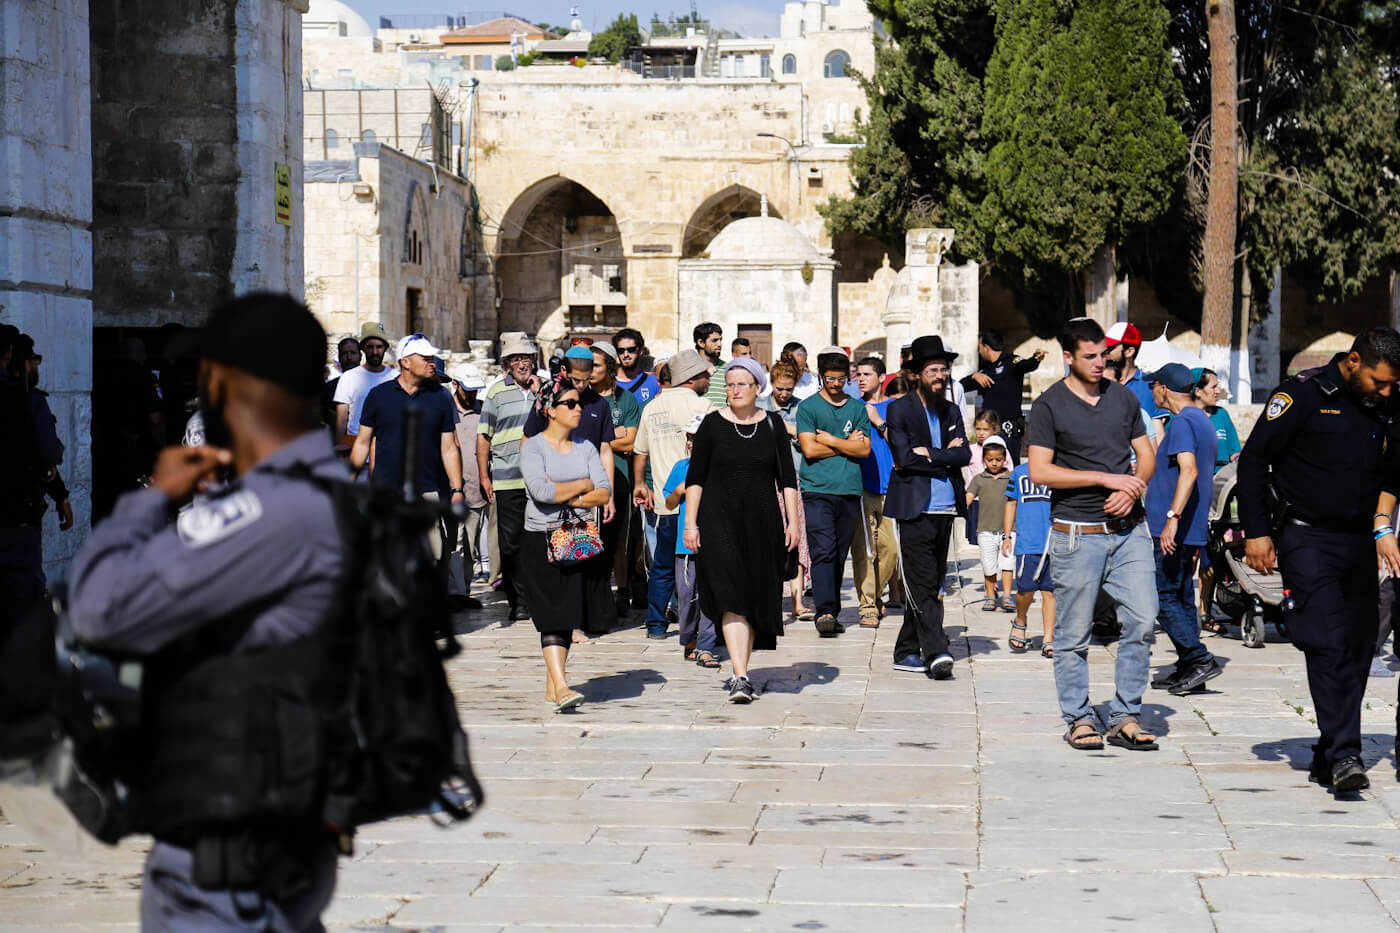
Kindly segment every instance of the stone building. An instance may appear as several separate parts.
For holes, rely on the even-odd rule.
[[[709,320],[722,326],[726,340],[741,336],[750,339],[754,356],[767,366],[775,361],[783,343],[799,340],[813,354],[836,339],[835,277],[836,263],[790,223],[765,215],[737,220],[725,227],[698,257],[679,261],[676,344],[686,346],[692,325]]]
[[[301,293],[300,127],[300,16],[306,0],[237,0],[216,4],[147,0],[139,6],[81,0],[0,0],[0,103],[4,188],[0,198],[0,319],[33,335],[45,361],[41,373],[67,452],[62,470],[72,491],[78,529],[59,534],[51,512],[44,533],[49,576],[61,577],[89,522],[92,488],[110,464],[88,441],[104,429],[103,397],[93,406],[93,388],[119,343],[146,339],[151,359],[159,357],[160,325],[198,325],[211,305],[235,292],[264,286]],[[293,194],[279,205],[279,190]]]
[[[306,162],[305,196],[307,223],[305,238],[306,298],[334,338],[357,334],[363,321],[380,321],[392,336],[422,331],[444,348],[464,349],[478,333],[494,339],[493,314],[479,321],[480,314],[490,311],[489,277],[468,187],[462,179],[380,143],[358,143],[353,148],[353,159]]]

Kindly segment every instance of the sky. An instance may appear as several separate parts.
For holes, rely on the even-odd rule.
[[[504,9],[532,22],[545,22],[567,26],[570,19],[570,0],[484,0],[474,6],[448,0],[343,0],[376,28],[380,15],[413,14],[481,13]],[[731,0],[713,3],[696,0],[701,18],[747,36],[777,36],[783,0],[754,0],[748,3]],[[690,0],[603,0],[579,0],[580,16],[586,29],[601,30],[619,13],[636,13],[644,28],[654,12],[665,19],[673,12],[677,15],[688,14]]]

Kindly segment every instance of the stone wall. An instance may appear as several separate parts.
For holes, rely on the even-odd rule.
[[[481,325],[487,340],[496,336],[485,254],[480,250],[480,234],[470,219],[470,189],[464,181],[384,145],[361,145],[359,159],[311,163],[304,188],[308,221],[306,237],[306,289],[308,301],[333,338],[358,333],[358,322],[379,320],[393,338],[409,331],[407,290],[417,289],[421,309],[414,325],[446,350],[465,351]],[[356,317],[356,261],[359,265],[359,321]],[[414,256],[410,244],[416,240],[420,244]]]
[[[835,290],[833,263],[812,262],[812,282],[803,282],[801,263],[754,264],[706,259],[682,260],[679,265],[679,322],[689,346],[690,328],[706,320],[719,324],[723,330],[727,358],[729,341],[746,325],[770,325],[774,356],[787,341],[801,341],[808,349],[814,363],[817,349],[831,344]]]
[[[94,5],[91,27],[94,218],[94,315],[97,326],[154,326],[170,321],[197,325],[214,305],[236,292],[258,287],[301,292],[301,210],[295,199],[291,227],[274,222],[275,161],[290,165],[295,193],[300,179],[300,14],[307,0],[239,0],[235,3],[190,3],[185,0],[146,0],[138,17],[129,6],[107,2]]]
[[[92,285],[92,201],[87,0],[26,0],[5,3],[0,35],[0,223],[0,319],[31,335],[44,358],[40,386],[47,391],[66,452],[61,471],[69,486],[77,525],[71,532],[59,532],[53,510],[46,514],[44,528],[45,570],[50,579],[60,579],[89,524]]]

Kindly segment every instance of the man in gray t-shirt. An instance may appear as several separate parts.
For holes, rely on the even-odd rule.
[[[1064,739],[1076,750],[1098,750],[1104,746],[1090,701],[1087,658],[1094,605],[1101,589],[1117,603],[1122,632],[1115,667],[1115,696],[1108,704],[1108,742],[1132,750],[1156,750],[1156,738],[1139,727],[1138,718],[1150,671],[1150,638],[1158,611],[1153,543],[1144,521],[1141,498],[1155,467],[1154,451],[1146,434],[1135,395],[1111,379],[1103,379],[1105,338],[1101,327],[1089,318],[1070,320],[1060,338],[1068,376],[1037,398],[1031,409],[1028,464],[1032,481],[1052,488],[1052,517],[1049,558],[1057,599],[1055,674],[1062,716],[1069,727]]]

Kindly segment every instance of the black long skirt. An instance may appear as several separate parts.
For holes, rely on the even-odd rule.
[[[602,634],[610,630],[616,617],[616,611],[608,583],[609,556],[606,552],[587,561],[562,567],[550,562],[547,557],[548,532],[525,531],[522,537],[521,558],[523,585],[534,625],[540,633],[562,634],[578,629],[590,634]]]

